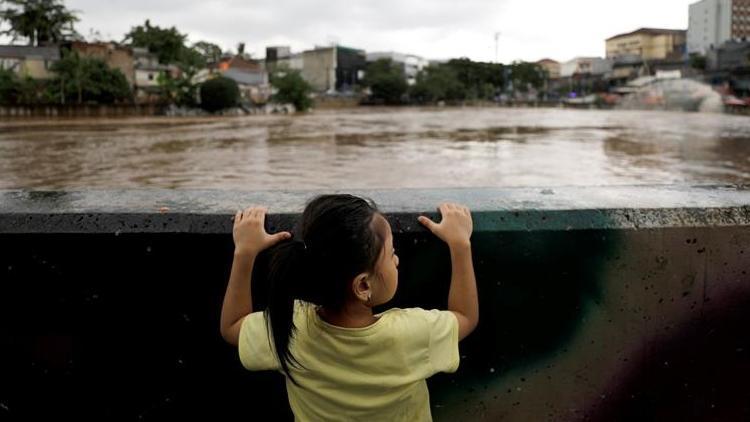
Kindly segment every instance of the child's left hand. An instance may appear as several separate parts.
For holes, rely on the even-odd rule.
[[[235,247],[235,253],[240,254],[248,254],[253,256],[283,240],[288,239],[292,237],[291,233],[285,231],[273,234],[268,234],[265,230],[265,217],[268,209],[265,207],[250,207],[242,211],[237,211],[234,218],[233,235]]]

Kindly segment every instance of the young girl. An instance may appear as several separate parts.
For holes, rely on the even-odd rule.
[[[448,311],[413,309],[392,309],[374,315],[371,308],[388,302],[396,292],[399,259],[395,252],[390,225],[372,202],[350,195],[324,195],[313,199],[302,212],[300,239],[292,241],[290,232],[268,234],[264,228],[266,208],[256,207],[236,212],[233,231],[235,254],[221,315],[221,334],[228,343],[238,346],[241,363],[249,370],[278,370],[285,374],[289,403],[297,421],[359,420],[364,421],[431,421],[428,392],[425,379],[438,372],[454,372],[459,365],[458,342],[472,332],[478,321],[478,304],[470,241],[473,226],[469,209],[449,202],[439,206],[442,221],[438,224],[423,216],[418,221],[448,245],[452,262],[452,277],[448,300]],[[263,312],[253,312],[250,281],[254,260],[260,252],[274,245],[269,272],[271,287],[268,308]]]

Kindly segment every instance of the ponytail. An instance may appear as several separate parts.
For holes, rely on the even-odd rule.
[[[269,270],[270,294],[265,315],[268,329],[272,336],[273,346],[282,370],[294,383],[298,385],[290,373],[290,366],[300,368],[300,364],[292,354],[290,344],[296,332],[294,321],[294,304],[296,299],[321,306],[328,310],[340,310],[346,304],[348,288],[355,276],[363,272],[374,272],[385,241],[384,225],[374,218],[379,211],[372,201],[350,195],[322,195],[313,199],[306,207],[303,213],[298,233],[298,240],[281,241],[272,249]]]
[[[294,302],[299,296],[295,287],[304,275],[305,260],[305,247],[302,241],[283,241],[274,247],[270,263],[268,276],[271,283],[268,304],[265,314],[267,325],[272,334],[273,345],[283,372],[296,384],[289,371],[289,365],[300,366],[290,351],[289,344],[295,333],[296,329],[293,319],[294,307]]]

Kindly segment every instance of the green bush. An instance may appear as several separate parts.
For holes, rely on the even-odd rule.
[[[237,83],[231,79],[223,77],[217,77],[203,83],[200,87],[201,106],[205,111],[214,112],[236,106],[238,103],[240,95]]]
[[[281,69],[272,75],[271,80],[272,85],[277,91],[273,97],[273,101],[280,103],[292,103],[298,111],[304,111],[308,109],[312,106],[312,101],[309,96],[312,88],[302,77],[298,70]]]
[[[408,85],[403,71],[389,59],[385,58],[370,63],[367,67],[363,84],[369,87],[371,91],[370,99],[387,104],[398,104],[402,102],[402,97],[407,93]]]
[[[15,102],[18,94],[18,83],[17,79],[12,71],[0,68],[0,104],[10,104]]]
[[[418,74],[416,84],[410,87],[409,95],[412,100],[418,103],[432,103],[440,101],[451,101],[464,100],[466,96],[466,87],[460,82],[454,69],[446,65],[433,65],[426,68]]]
[[[54,63],[51,68],[55,73],[55,77],[48,85],[47,94],[54,102],[75,103],[81,104],[86,103],[109,104],[126,101],[132,98],[131,88],[124,74],[118,69],[111,69],[102,59],[81,56],[76,52],[64,51],[62,59]]]

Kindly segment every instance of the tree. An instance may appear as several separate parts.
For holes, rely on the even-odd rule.
[[[371,99],[382,102],[388,104],[397,104],[402,102],[402,98],[407,91],[408,85],[402,69],[388,58],[384,58],[368,64],[363,82],[363,85],[369,87],[371,91]]]
[[[52,65],[51,69],[56,73],[56,77],[49,83],[48,91],[51,97],[57,99],[62,103],[73,102],[80,104],[87,102],[91,102],[108,104],[129,99],[131,95],[130,87],[125,77],[119,69],[111,69],[101,59],[82,57],[76,52],[64,51],[62,59]]]
[[[529,87],[538,89],[544,86],[545,73],[544,69],[539,65],[535,63],[525,62],[515,62],[511,64],[511,76],[515,86],[522,92],[527,92]]]
[[[193,81],[199,70],[205,67],[206,61],[202,54],[195,48],[184,47],[181,51],[176,64],[179,71],[176,75],[166,72],[161,72],[158,77],[157,81],[161,88],[164,99],[168,102],[183,106],[193,107],[197,105],[197,94],[199,87]]]
[[[79,20],[75,11],[68,10],[60,0],[5,0],[0,2],[7,4],[8,8],[0,10],[0,21],[7,21],[11,28],[0,32],[0,35],[10,35],[14,41],[20,38],[27,38],[29,46],[37,46],[55,44],[78,35],[74,29],[73,24]]]
[[[466,88],[465,97],[469,99],[483,99],[490,100],[494,98],[495,94],[503,89],[504,85],[504,67],[502,64],[482,62],[475,62],[467,58],[451,59],[446,65],[453,70],[458,80]]]
[[[0,104],[11,104],[15,102],[18,94],[18,82],[15,74],[10,70],[0,68]]]
[[[273,101],[280,103],[290,103],[294,105],[297,110],[302,111],[309,109],[312,105],[312,101],[310,95],[312,88],[302,77],[299,71],[282,68],[278,70],[271,75],[271,82],[273,86],[277,91],[273,96]]]
[[[411,99],[419,103],[430,102],[462,100],[465,99],[466,88],[459,80],[454,69],[447,65],[443,64],[429,66],[422,71],[417,76],[417,82],[411,87],[409,95]]]
[[[49,103],[53,101],[47,89],[48,84],[44,81],[40,80],[36,80],[28,76],[19,78],[16,74],[11,71],[0,68],[0,104],[20,104],[29,105]]]
[[[193,44],[193,49],[199,53],[203,58],[206,63],[216,63],[220,60],[223,53],[221,49],[218,45],[205,41],[200,41]]]
[[[223,77],[217,77],[204,82],[200,87],[201,107],[210,112],[214,112],[236,106],[240,97],[239,89],[237,83],[231,79]]]
[[[133,46],[144,47],[156,55],[161,63],[177,65],[179,72],[175,74],[163,72],[159,75],[158,80],[164,99],[168,102],[186,106],[195,106],[198,88],[192,81],[200,69],[204,68],[209,60],[209,54],[220,56],[221,51],[218,46],[205,42],[198,42],[192,48],[185,45],[187,36],[181,33],[174,27],[164,29],[158,26],[152,26],[149,19],[144,24],[132,28],[130,32],[126,34],[124,42],[130,42]]]
[[[144,24],[132,28],[125,36],[123,43],[129,43],[134,46],[147,48],[151,52],[157,55],[160,62],[166,64],[170,64],[178,62],[184,53],[185,45],[186,35],[182,34],[174,27],[164,29],[157,26],[152,26],[150,20],[146,20]]]
[[[706,57],[700,54],[692,53],[689,58],[690,67],[697,70],[705,70],[707,63]]]

